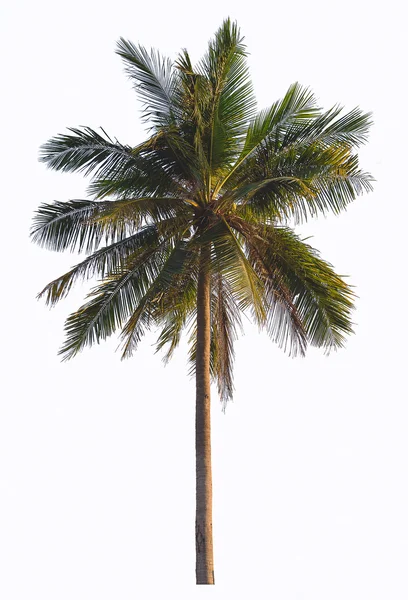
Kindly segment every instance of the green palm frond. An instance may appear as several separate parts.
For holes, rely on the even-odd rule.
[[[240,242],[225,220],[221,220],[213,226],[206,230],[198,240],[201,245],[211,240],[212,246],[211,267],[212,273],[218,273],[225,278],[228,283],[240,309],[244,311],[249,310],[258,324],[263,323],[266,317],[264,303],[262,283],[248,261]]]
[[[268,142],[270,146],[274,146],[275,152],[281,152],[294,146],[319,143],[319,145],[328,146],[340,145],[342,147],[357,148],[367,142],[369,129],[372,124],[371,117],[371,113],[365,113],[357,107],[349,112],[342,115],[343,107],[337,105],[326,111],[318,114],[311,120],[300,125],[297,123],[285,131],[285,135],[270,136]]]
[[[167,128],[151,138],[151,143],[138,146],[132,150],[132,163],[120,165],[115,169],[110,171],[105,169],[102,175],[97,174],[89,187],[89,192],[97,198],[104,198],[109,195],[113,195],[118,198],[148,194],[153,195],[179,195],[188,190],[192,180],[200,181],[201,171],[192,147],[184,136],[177,130]]]
[[[266,155],[259,159],[253,169],[248,171],[243,184],[239,185],[218,202],[225,207],[234,203],[241,205],[249,204],[261,219],[275,219],[286,220],[294,217],[296,223],[307,220],[308,216],[312,217],[330,212],[337,214],[343,210],[362,193],[372,189],[372,179],[370,175],[360,170],[357,155],[351,154],[348,147],[335,145],[327,147],[316,144],[311,144],[300,148],[294,148],[289,152]]]
[[[307,122],[318,114],[316,103],[314,96],[308,88],[304,88],[295,82],[288,90],[283,99],[273,104],[270,108],[262,110],[252,121],[249,125],[243,146],[242,151],[224,179],[220,181],[215,192],[220,192],[230,178],[239,176],[240,169],[245,168],[245,163],[252,155],[268,138],[275,131],[283,132],[292,126],[296,123]]]
[[[54,170],[66,172],[82,172],[87,175],[94,171],[100,177],[119,169],[126,170],[136,165],[135,159],[132,155],[132,150],[130,146],[123,145],[118,142],[113,142],[108,136],[104,137],[89,127],[85,127],[81,130],[77,128],[67,128],[72,134],[60,134],[51,139],[40,148],[40,161],[46,163],[48,167]]]
[[[164,347],[168,347],[163,359],[166,364],[172,356],[180,341],[183,330],[194,322],[196,315],[197,288],[199,256],[198,252],[190,249],[189,255],[183,266],[183,269],[172,279],[172,283],[166,288],[166,293],[162,295],[161,299],[156,311],[156,318],[162,328],[157,341],[156,351],[161,351]]]
[[[237,329],[242,329],[240,310],[234,298],[232,291],[224,277],[215,274],[212,287],[213,291],[212,302],[212,329],[211,344],[213,371],[213,375],[217,383],[218,394],[225,407],[226,402],[232,399],[234,389],[233,380],[234,342],[237,338]]]
[[[144,117],[146,121],[150,120],[157,127],[170,124],[178,115],[178,108],[175,102],[175,88],[177,84],[177,73],[174,69],[171,60],[161,56],[159,52],[153,49],[149,52],[141,45],[137,46],[121,37],[117,44],[116,53],[125,61],[125,72],[134,83],[135,88],[144,105]]]
[[[162,222],[168,225],[169,219],[174,219],[174,224],[179,223],[179,227],[188,226],[191,222],[192,212],[192,208],[187,199],[172,197],[154,197],[141,197],[105,202],[102,208],[94,218],[95,223],[101,226],[108,233],[114,238],[117,234],[117,230],[128,229],[129,231],[134,230],[146,223],[155,223],[158,227]]]
[[[114,198],[119,200],[123,200],[147,196],[154,196],[175,195],[184,193],[184,188],[166,171],[157,165],[145,170],[136,170],[125,173],[115,173],[109,177],[99,178],[94,178],[88,188],[88,193],[96,199],[101,200],[109,198]]]
[[[307,338],[307,342],[314,346],[323,347],[328,351],[344,346],[345,334],[352,334],[351,312],[353,308],[354,293],[341,277],[336,274],[330,264],[320,258],[317,251],[305,243],[288,228],[267,226],[258,226],[260,241],[255,243],[263,256],[263,262],[268,270],[274,269],[289,292],[295,309]]]
[[[190,263],[191,253],[188,242],[181,240],[176,244],[167,257],[159,272],[151,280],[149,286],[146,287],[145,292],[140,298],[137,305],[122,331],[121,337],[123,342],[122,349],[122,358],[130,357],[136,349],[143,333],[144,327],[153,323],[157,324],[162,316],[161,303],[166,294],[167,290],[173,288],[177,283],[178,277],[184,275]]]
[[[271,107],[263,110],[256,116],[249,126],[243,149],[238,161],[239,163],[261,145],[260,144],[272,136],[291,130],[295,129],[302,124],[307,124],[319,114],[319,110],[316,105],[317,103],[314,95],[309,88],[301,86],[298,82],[291,85],[282,99],[272,104]]]
[[[53,169],[70,172],[79,171],[87,175],[94,174],[88,191],[99,199],[111,194],[165,194],[173,192],[179,193],[183,190],[182,181],[198,171],[189,143],[181,137],[178,131],[168,130],[152,136],[148,141],[134,148],[112,141],[105,133],[105,138],[90,128],[77,129],[71,128],[72,135],[62,134],[53,138],[41,147],[40,160]]]
[[[143,227],[136,233],[98,250],[89,256],[66,273],[51,282],[38,294],[38,298],[45,297],[46,304],[53,306],[60,300],[66,297],[75,283],[79,280],[86,281],[95,276],[102,280],[110,273],[118,273],[136,252],[155,247],[166,239],[170,239],[178,231],[177,224],[177,219],[169,219],[160,223],[160,229],[156,224]]]
[[[324,214],[330,211],[337,214],[346,209],[349,204],[365,192],[369,192],[373,190],[372,183],[373,179],[371,175],[359,169],[358,155],[350,155],[337,163],[334,160],[332,166],[326,170],[326,174],[323,174],[312,182],[313,186],[316,191],[314,202],[314,206],[309,206],[309,212],[314,216],[318,211]]]
[[[30,235],[33,241],[41,246],[54,251],[63,251],[68,250],[88,253],[97,249],[103,238],[103,231],[101,226],[94,221],[95,217],[101,209],[103,204],[87,200],[72,200],[65,202],[55,202],[51,204],[42,203],[35,214]]]
[[[181,129],[184,137],[189,140],[199,158],[202,165],[208,167],[208,160],[203,148],[202,138],[205,134],[206,128],[208,128],[208,117],[211,100],[213,95],[210,83],[206,77],[194,70],[190,57],[185,48],[178,56],[175,66],[178,70],[180,81],[180,85],[176,92],[178,105],[182,108],[182,122]]]
[[[65,327],[66,340],[60,352],[64,360],[72,358],[86,346],[90,346],[107,338],[121,326],[138,305],[153,281],[157,278],[169,252],[168,244],[163,243],[138,253],[129,259],[129,264],[126,264],[104,278],[101,284],[94,289],[88,296],[90,300],[67,319]]]
[[[245,248],[249,262],[264,286],[265,301],[267,316],[264,325],[272,340],[291,355],[305,355],[307,343],[307,336],[300,316],[297,310],[292,292],[285,282],[285,275],[275,262],[270,259],[271,246],[263,236],[265,231],[256,223],[250,223],[236,215],[230,217],[231,226],[245,239]]]
[[[209,133],[209,156],[210,174],[216,173],[218,169],[227,167],[239,151],[249,120],[253,117],[256,106],[256,102],[246,62],[246,50],[238,26],[227,18],[210,42],[208,52],[202,60],[198,69],[209,82],[211,87],[211,99],[209,105],[210,128]]]

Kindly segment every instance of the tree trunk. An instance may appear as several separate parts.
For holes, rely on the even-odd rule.
[[[212,486],[211,453],[210,404],[210,338],[211,334],[210,317],[210,274],[209,270],[210,254],[210,247],[203,247],[201,251],[200,265],[197,294],[197,337],[196,360],[196,436],[195,440],[196,452],[196,522],[195,527],[196,549],[196,584],[214,584],[213,544],[212,531]]]

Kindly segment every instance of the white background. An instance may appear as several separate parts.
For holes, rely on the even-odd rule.
[[[408,598],[408,528],[406,354],[406,103],[402,3],[342,2],[234,3],[221,0],[196,3],[179,0],[142,3],[135,1],[58,3],[41,0],[4,5],[1,16],[2,104],[1,182],[2,204],[2,390],[0,432],[0,597],[5,600],[126,600],[136,598],[269,598],[279,600],[402,600]],[[361,165],[376,177],[375,192],[359,199],[343,215],[309,222],[301,230],[341,274],[349,274],[358,295],[355,332],[344,349],[327,358],[319,351],[310,351],[306,359],[290,359],[251,326],[236,345],[235,398],[224,415],[213,393],[214,542],[216,587],[205,589],[194,584],[194,382],[188,378],[184,345],[166,368],[152,346],[155,336],[146,337],[134,359],[120,363],[115,338],[62,365],[57,356],[65,317],[82,303],[85,290],[80,287],[52,312],[34,298],[42,286],[77,262],[76,256],[52,254],[29,243],[28,232],[32,215],[39,203],[85,197],[86,181],[79,176],[53,173],[37,162],[39,144],[70,126],[101,126],[124,143],[137,144],[145,135],[135,94],[113,49],[119,36],[157,48],[174,59],[182,46],[197,60],[205,50],[209,38],[228,14],[239,22],[250,52],[249,61],[260,109],[280,97],[297,80],[312,87],[324,108],[340,102],[350,109],[357,105],[375,114],[370,144],[361,151]]]

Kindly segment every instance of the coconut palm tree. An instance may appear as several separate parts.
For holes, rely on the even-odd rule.
[[[362,192],[371,190],[371,177],[359,169],[356,147],[365,142],[371,119],[357,108],[345,114],[338,105],[326,112],[318,107],[311,91],[295,83],[280,100],[258,113],[246,62],[246,50],[237,25],[227,19],[216,33],[201,61],[194,67],[186,49],[173,62],[121,38],[116,48],[143,104],[143,117],[151,126],[147,140],[133,147],[87,127],[73,129],[48,141],[41,149],[41,160],[53,170],[92,174],[88,199],[42,204],[36,213],[32,233],[33,241],[54,251],[74,250],[87,256],[65,274],[46,285],[39,295],[51,306],[66,296],[76,281],[97,277],[99,282],[89,295],[87,302],[66,320],[66,340],[60,352],[68,360],[83,349],[121,330],[123,358],[132,356],[144,332],[153,326],[159,329],[157,348],[166,348],[165,360],[170,358],[185,329],[190,337],[190,366],[196,378],[196,583],[214,584],[212,532],[212,492],[210,432],[210,382],[215,381],[223,404],[233,396],[233,347],[244,312],[269,333],[272,339],[291,355],[304,354],[308,344],[330,350],[342,346],[351,329],[353,294],[349,286],[316,251],[293,232],[291,226],[322,213],[339,213]]]

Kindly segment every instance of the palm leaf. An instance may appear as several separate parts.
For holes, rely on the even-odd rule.
[[[298,222],[304,221],[310,216],[332,212],[336,214],[343,210],[364,191],[370,191],[372,179],[370,175],[359,169],[357,156],[352,154],[347,146],[334,146],[326,147],[316,144],[303,147],[301,153],[297,147],[283,154],[274,154],[260,158],[254,168],[248,172],[243,184],[238,186],[219,200],[220,205],[225,207],[235,203],[239,205],[249,204],[254,211],[258,211],[259,219],[279,219],[284,221],[291,218]]]
[[[295,356],[299,354],[304,355],[307,341],[305,331],[299,314],[294,303],[294,299],[290,289],[285,285],[284,277],[279,267],[268,254],[270,250],[269,244],[261,235],[263,230],[257,223],[252,224],[236,215],[232,215],[230,219],[231,226],[242,235],[245,241],[245,248],[250,264],[264,285],[265,295],[265,304],[267,312],[267,317],[264,324],[272,340],[291,355]]]
[[[211,343],[213,371],[213,375],[217,383],[219,396],[225,407],[226,402],[232,399],[234,389],[233,380],[234,342],[237,338],[237,328],[242,329],[242,326],[239,307],[235,301],[233,294],[227,281],[219,274],[214,277],[212,302]]]
[[[81,130],[77,128],[67,128],[73,134],[61,134],[52,138],[40,148],[40,161],[46,163],[48,167],[54,170],[66,172],[82,172],[88,176],[94,170],[100,177],[107,173],[111,173],[119,169],[126,170],[136,165],[131,147],[123,145],[118,142],[113,142],[108,136],[104,137],[99,134],[89,127],[85,127]]]
[[[290,229],[269,226],[259,227],[259,234],[262,240],[263,261],[267,268],[278,272],[284,285],[290,292],[292,301],[306,334],[308,343],[315,346],[323,347],[328,351],[344,346],[345,334],[352,334],[351,312],[353,308],[353,292],[343,279],[335,273],[330,264],[320,258],[318,252],[300,239]]]
[[[174,101],[175,89],[177,85],[177,76],[170,60],[161,56],[159,52],[153,49],[149,52],[141,45],[137,46],[121,37],[117,44],[116,53],[125,61],[125,71],[129,78],[134,82],[135,88],[144,105],[144,118],[153,122],[156,127],[169,124],[177,115],[177,107]]]
[[[315,99],[310,90],[295,83],[288,90],[283,99],[275,103],[268,109],[264,109],[253,119],[248,128],[242,151],[226,177],[217,185],[216,192],[220,191],[231,177],[239,170],[252,155],[274,131],[284,131],[295,123],[305,121],[307,122],[315,116],[318,112]]]
[[[89,293],[90,300],[67,319],[65,327],[66,340],[60,352],[64,360],[71,359],[86,346],[90,346],[110,336],[117,328],[121,327],[126,318],[134,311],[149,288],[160,272],[169,250],[167,244],[163,243],[136,254],[129,262],[105,278],[102,283]]]
[[[218,273],[226,279],[241,311],[250,310],[256,322],[260,323],[264,322],[266,316],[264,307],[263,288],[262,283],[250,265],[238,239],[224,218],[198,236],[197,240],[200,245],[210,242],[212,246],[211,263],[211,269],[213,273]]]
[[[126,358],[132,355],[136,349],[137,345],[141,338],[144,329],[152,323],[157,323],[159,319],[163,316],[162,304],[161,303],[168,289],[172,289],[177,283],[179,276],[184,274],[187,267],[190,263],[191,254],[188,243],[183,240],[179,240],[175,245],[167,257],[159,272],[151,280],[149,286],[146,287],[145,292],[139,299],[129,319],[123,328],[121,336],[123,341],[122,352],[122,358]]]
[[[130,257],[137,252],[142,252],[157,245],[166,239],[170,239],[172,234],[174,235],[177,230],[176,225],[176,219],[169,219],[160,224],[160,228],[156,225],[149,225],[142,228],[135,234],[100,249],[75,266],[69,271],[51,282],[38,294],[38,298],[45,296],[47,305],[53,306],[60,300],[66,297],[77,280],[87,280],[95,276],[102,279],[111,273],[115,273],[124,268]],[[173,233],[169,235],[171,229]]]
[[[55,251],[74,250],[80,252],[84,251],[88,253],[96,250],[103,238],[103,228],[93,220],[103,206],[101,203],[87,200],[73,200],[66,202],[55,202],[51,204],[42,203],[35,214],[30,235],[33,241],[39,245]]]
[[[281,152],[294,146],[315,144],[317,141],[319,145],[330,146],[340,145],[342,147],[357,148],[367,142],[369,129],[372,124],[371,117],[371,113],[364,113],[358,106],[349,112],[342,115],[343,107],[336,105],[327,111],[319,113],[312,119],[303,123],[296,123],[291,127],[286,130],[284,135],[277,136],[270,136],[268,141],[270,145],[274,145],[275,152]]]
[[[181,271],[172,280],[171,285],[167,287],[166,292],[162,297],[156,311],[156,318],[162,328],[157,341],[156,351],[160,351],[166,346],[168,347],[163,359],[167,363],[172,356],[174,351],[180,342],[182,331],[195,321],[196,315],[197,284],[198,276],[198,252],[191,251]]]
[[[212,95],[209,107],[210,117],[210,137],[209,156],[210,174],[214,173],[220,168],[226,168],[239,151],[241,142],[245,134],[245,129],[250,119],[254,114],[256,103],[246,63],[246,50],[237,24],[227,19],[210,42],[208,52],[199,65],[199,70],[211,84]]]

